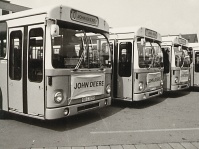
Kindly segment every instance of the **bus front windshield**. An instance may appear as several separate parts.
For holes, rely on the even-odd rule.
[[[141,38],[138,38],[137,43],[139,59],[139,67],[142,68],[149,68],[147,69],[153,68],[157,68],[162,67],[163,63],[163,54],[160,46],[160,42],[158,42],[150,40],[145,39],[145,43],[143,43],[141,42]]]
[[[174,45],[175,62],[175,66],[178,67],[189,67],[190,65],[190,57],[187,50],[187,47],[186,47],[179,45]]]
[[[109,46],[108,41],[105,36],[99,33],[88,32],[84,30],[71,29],[60,27],[59,31],[59,35],[55,37],[52,37],[52,64],[54,68],[78,69],[81,68],[104,68],[111,67],[110,64],[110,50]]]

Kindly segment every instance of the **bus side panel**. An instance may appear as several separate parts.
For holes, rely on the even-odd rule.
[[[170,73],[165,73],[163,76],[163,89],[166,91],[170,90]]]
[[[191,76],[190,74],[191,78],[191,87],[195,86],[194,85],[194,73],[195,69],[194,71],[195,65],[194,66],[193,61],[190,65],[190,72]]]
[[[197,51],[199,50],[195,51],[194,56],[194,60],[193,58],[194,63],[194,67],[193,71],[192,71],[194,76],[193,79],[193,86],[195,86],[199,87],[199,51]]]
[[[0,60],[0,93],[1,91],[0,95],[2,95],[2,97],[0,97],[1,98],[0,101],[0,109],[7,111],[8,111],[8,107],[7,96],[7,74],[8,76],[7,71],[7,60]]]

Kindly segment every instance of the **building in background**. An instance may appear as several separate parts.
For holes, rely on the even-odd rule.
[[[14,4],[11,4],[10,1],[4,0],[0,0],[0,15],[5,15],[11,13],[17,12],[25,10],[30,9],[30,8]]]

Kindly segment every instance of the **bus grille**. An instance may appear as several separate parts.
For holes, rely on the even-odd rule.
[[[150,96],[158,95],[158,92],[152,92],[154,93],[149,93],[149,97]]]
[[[95,104],[91,104],[83,106],[78,107],[77,111],[79,112],[82,111],[93,108],[99,107],[99,103],[93,103]]]
[[[188,85],[185,85],[181,86],[181,88],[186,88],[187,86]]]

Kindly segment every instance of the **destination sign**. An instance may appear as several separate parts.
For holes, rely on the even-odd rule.
[[[180,38],[178,38],[178,40],[179,44],[186,45],[186,39]]]
[[[99,26],[97,25],[99,24],[98,17],[84,13],[73,9],[71,9],[71,11],[70,16],[73,21],[81,22],[82,23],[91,25],[95,26]]]
[[[148,73],[147,76],[147,86],[150,87],[156,87],[160,85],[161,79],[161,73],[159,72],[157,73]]]
[[[157,32],[147,29],[145,30],[145,34],[148,38],[149,37],[156,39],[157,39]]]

